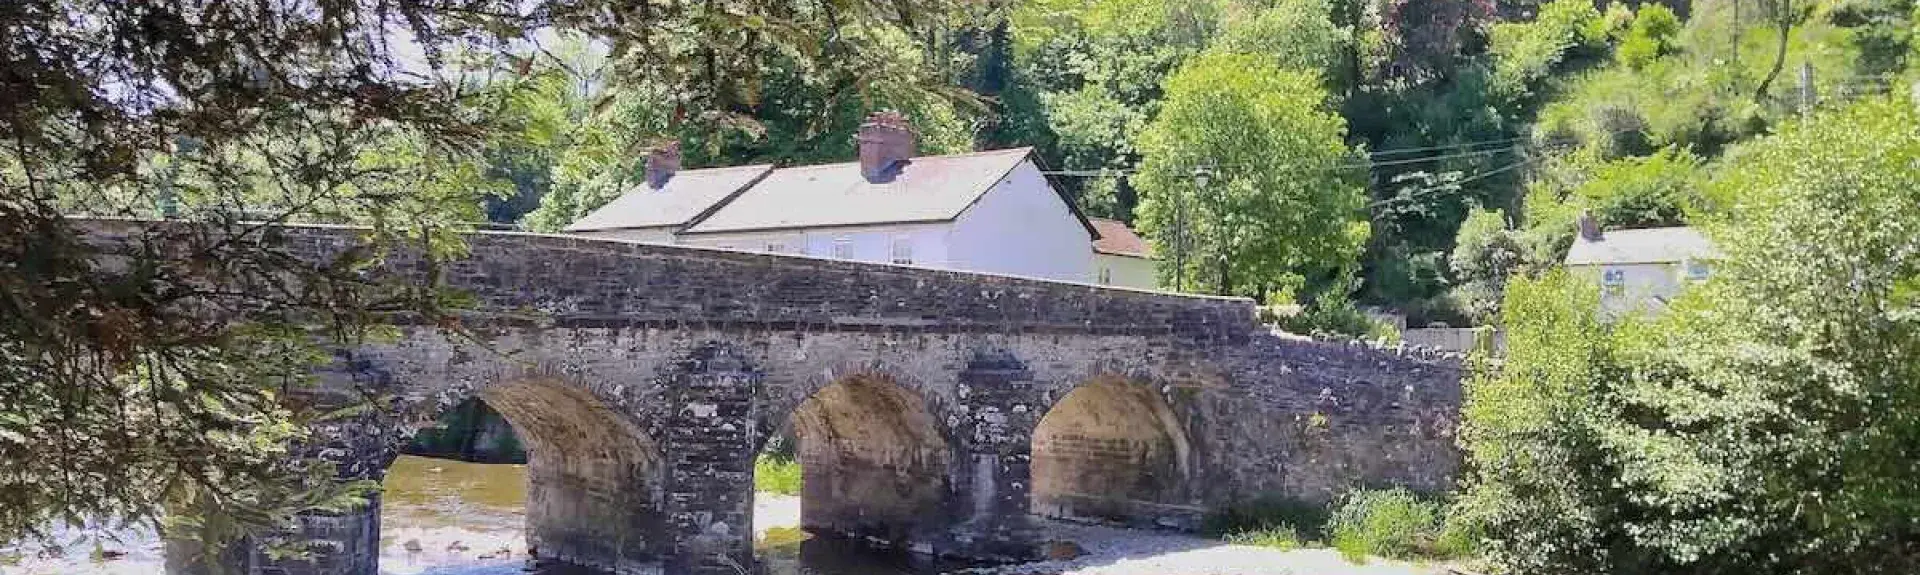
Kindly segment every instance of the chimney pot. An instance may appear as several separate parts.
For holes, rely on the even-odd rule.
[[[648,185],[656,189],[663,188],[669,179],[680,169],[682,156],[679,141],[670,141],[657,146],[650,150],[646,159],[645,170],[645,177]]]
[[[907,118],[899,111],[883,110],[872,113],[860,127],[855,137],[862,174],[869,182],[880,182],[888,180],[895,174],[895,165],[910,159],[915,155],[916,137]]]
[[[1577,219],[1577,225],[1579,236],[1586,241],[1599,241],[1603,239],[1603,232],[1600,226],[1588,210],[1583,209]]]

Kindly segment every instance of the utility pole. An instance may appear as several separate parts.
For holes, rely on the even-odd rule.
[[[1184,292],[1184,264],[1186,247],[1186,224],[1183,206],[1184,201],[1180,194],[1176,194],[1174,198],[1175,221],[1174,226],[1174,263],[1175,267],[1173,287],[1175,292]]]
[[[1176,269],[1174,290],[1184,292],[1185,263],[1187,253],[1190,247],[1188,224],[1183,200],[1176,196],[1176,246],[1175,261]],[[1203,192],[1210,182],[1213,172],[1210,161],[1195,168],[1192,174],[1196,192],[1196,197]]]
[[[1811,62],[1803,62],[1800,71],[1800,111],[1803,121],[1811,115],[1817,96],[1813,82],[1813,68]]]
[[[1740,45],[1742,34],[1741,21],[1740,0],[1733,0],[1732,5],[1731,46],[1732,51],[1731,56],[1731,63],[1737,75],[1740,56]]]

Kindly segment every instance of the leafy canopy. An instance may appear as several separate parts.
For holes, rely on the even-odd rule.
[[[1367,234],[1362,191],[1353,178],[1354,155],[1344,142],[1344,121],[1324,107],[1328,97],[1316,73],[1278,68],[1266,59],[1250,55],[1214,53],[1194,58],[1167,82],[1168,95],[1158,116],[1141,137],[1144,160],[1133,179],[1143,192],[1138,221],[1161,255],[1163,280],[1175,276],[1175,260],[1185,260],[1184,278],[1203,291],[1222,294],[1257,294],[1289,287],[1305,278],[1350,266]],[[1199,186],[1193,174],[1203,168],[1212,174],[1205,186]]]
[[[1592,278],[1518,281],[1509,288],[1505,316],[1511,351],[1504,364],[1474,379],[1462,437],[1476,469],[1461,508],[1485,523],[1493,559],[1518,572],[1803,573],[1909,572],[1920,567],[1911,548],[1920,492],[1910,480],[1920,426],[1909,416],[1920,404],[1920,266],[1920,129],[1920,114],[1906,98],[1879,98],[1820,116],[1735,150],[1705,189],[1721,211],[1705,223],[1724,257],[1709,282],[1690,288],[1664,315],[1604,327],[1593,323]]]

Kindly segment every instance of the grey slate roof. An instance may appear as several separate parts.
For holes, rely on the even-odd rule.
[[[1720,256],[1709,240],[1696,229],[1688,227],[1670,227],[1630,230],[1606,230],[1599,241],[1591,241],[1577,236],[1565,261],[1566,265],[1593,265],[1647,263],[1675,263],[1691,259],[1714,259]]]
[[[896,223],[948,221],[954,219],[1029,156],[1030,147],[952,155],[915,157],[905,164],[890,181],[875,183],[864,179],[858,162],[779,168],[705,218],[685,230],[689,234]]]
[[[763,164],[733,167],[686,170],[676,173],[658,190],[642,182],[629,188],[623,195],[565,228],[569,232],[682,226],[695,221],[768,173],[772,166]]]

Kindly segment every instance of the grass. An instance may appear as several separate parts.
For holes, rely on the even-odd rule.
[[[802,472],[800,464],[794,459],[762,454],[756,459],[754,480],[756,491],[795,496],[801,494],[802,480]]]
[[[1234,532],[1225,535],[1221,538],[1230,544],[1266,547],[1286,551],[1297,549],[1304,546],[1297,530],[1290,526],[1279,525],[1250,530]]]
[[[1440,537],[1444,517],[1443,506],[1438,502],[1426,500],[1404,489],[1358,490],[1349,493],[1336,504],[1326,529],[1331,545],[1350,561],[1363,562],[1369,555],[1400,559],[1431,558],[1441,555],[1436,544]]]
[[[1448,520],[1444,503],[1399,488],[1386,490],[1354,490],[1325,507],[1283,497],[1264,497],[1215,512],[1207,518],[1205,531],[1229,543],[1289,550],[1322,545],[1311,536],[1324,535],[1326,543],[1351,562],[1364,563],[1370,556],[1411,560],[1459,558],[1471,554],[1473,538],[1469,530]]]

